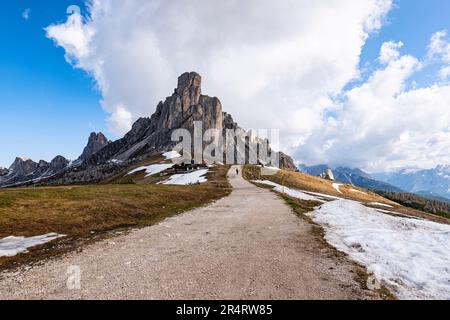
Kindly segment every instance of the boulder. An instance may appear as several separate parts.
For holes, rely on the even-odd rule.
[[[334,175],[331,169],[328,169],[320,175],[321,178],[332,181],[335,181]]]

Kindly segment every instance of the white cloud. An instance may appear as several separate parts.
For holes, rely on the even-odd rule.
[[[123,134],[138,117],[151,115],[159,101],[171,93],[176,84],[177,76],[186,71],[198,71],[203,77],[203,92],[220,97],[226,111],[230,112],[242,126],[249,128],[283,128],[285,146],[298,145],[322,125],[322,114],[349,81],[359,76],[358,66],[360,53],[369,34],[381,27],[383,18],[392,6],[391,0],[326,0],[322,1],[296,0],[265,0],[229,1],[193,0],[187,4],[183,1],[105,0],[93,0],[90,6],[90,18],[85,20],[73,14],[65,23],[51,26],[47,30],[48,36],[65,49],[69,61],[93,75],[102,93],[104,109],[112,115],[108,122],[115,134]]]
[[[30,8],[26,8],[22,13],[22,18],[27,21],[28,21],[31,15],[31,10]]]
[[[366,82],[348,91],[337,118],[328,119],[323,130],[312,135],[307,142],[303,151],[311,162],[319,161],[333,163],[339,165],[353,165],[376,171],[389,168],[410,166],[431,167],[441,163],[447,163],[450,156],[450,85],[437,84],[424,88],[408,88],[407,83],[411,76],[421,69],[422,64],[417,58],[407,55],[401,55],[397,52],[391,52],[385,60],[387,64],[381,70],[376,70]],[[381,50],[379,59],[383,61],[383,55],[386,51]],[[382,48],[392,47],[391,43],[387,43]]]
[[[381,63],[386,64],[387,64],[392,61],[397,59],[400,55],[399,49],[404,46],[402,42],[398,42],[388,41],[390,42],[385,42],[382,46],[380,51],[380,55],[379,59]]]
[[[445,80],[449,78],[450,76],[450,65],[448,66],[446,66],[442,67],[440,71],[439,72],[440,78],[443,80]]]

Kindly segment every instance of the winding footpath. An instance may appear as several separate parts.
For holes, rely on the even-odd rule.
[[[159,224],[87,246],[80,252],[72,252],[26,269],[0,274],[0,299],[368,299],[379,298],[376,294],[363,289],[356,279],[355,266],[346,257],[338,257],[313,234],[310,223],[295,215],[292,210],[281,198],[271,191],[254,186],[237,174],[234,167],[230,170],[229,179],[234,189],[231,195],[212,204],[168,219]],[[79,289],[74,278],[74,270],[81,271]]]

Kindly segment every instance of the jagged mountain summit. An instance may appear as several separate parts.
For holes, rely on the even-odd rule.
[[[121,139],[110,144],[97,153],[88,161],[92,164],[110,161],[131,161],[144,159],[157,152],[166,151],[174,147],[176,143],[170,140],[172,132],[177,129],[187,129],[193,136],[194,128],[194,122],[201,122],[203,130],[214,129],[221,131],[228,129],[236,130],[240,128],[231,115],[223,111],[221,101],[216,97],[212,97],[202,94],[201,85],[202,79],[200,75],[194,72],[182,74],[178,79],[178,84],[172,95],[159,103],[154,114],[149,118],[141,118],[133,125],[131,130]],[[290,157],[280,153],[280,165],[285,168],[295,169],[295,165]]]
[[[171,151],[178,142],[172,141],[172,133],[178,129],[185,129],[193,135],[194,131],[194,123],[201,122],[203,133],[208,129],[214,129],[224,133],[228,129],[234,130],[241,129],[230,114],[223,111],[221,101],[216,97],[212,97],[202,94],[201,86],[202,78],[198,73],[191,72],[180,75],[177,85],[172,95],[159,102],[153,115],[148,118],[141,118],[136,121],[129,132],[122,138],[110,143],[102,133],[91,134],[87,145],[79,159],[71,164],[64,167],[58,172],[52,171],[52,175],[40,178],[39,183],[49,185],[95,182],[99,182],[120,172],[132,165],[166,151]],[[291,157],[280,152],[278,155],[281,167],[286,169],[297,170]],[[8,185],[10,181],[3,176],[0,180],[0,186]],[[19,182],[34,183],[36,178],[30,179],[22,178]],[[34,172],[36,165],[30,163],[28,171]],[[260,159],[263,163],[268,159]],[[272,152],[269,145],[268,152]],[[249,148],[246,140],[246,148]]]
[[[88,138],[88,142],[82,153],[78,159],[79,160],[83,161],[88,159],[94,154],[110,143],[110,141],[105,137],[103,133],[99,132],[99,133],[92,132]]]
[[[38,182],[55,174],[66,168],[69,164],[69,160],[68,160],[62,156],[56,156],[50,163],[43,160],[36,162],[30,159],[23,157],[17,157],[10,167],[7,169],[1,169],[2,173],[0,176],[0,186],[11,186],[26,182]]]

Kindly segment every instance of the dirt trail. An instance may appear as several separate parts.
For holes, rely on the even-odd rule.
[[[166,220],[162,223],[88,246],[81,252],[74,252],[19,272],[2,274],[0,282],[0,299],[209,299],[359,299],[376,298],[373,293],[363,290],[355,278],[354,265],[345,258],[338,258],[313,235],[311,225],[295,215],[282,199],[269,190],[258,188],[246,181],[232,168],[228,176],[234,189],[231,195],[216,202],[210,206],[194,210]],[[69,290],[67,286],[67,269],[72,266],[78,266],[81,271],[81,289]]]

